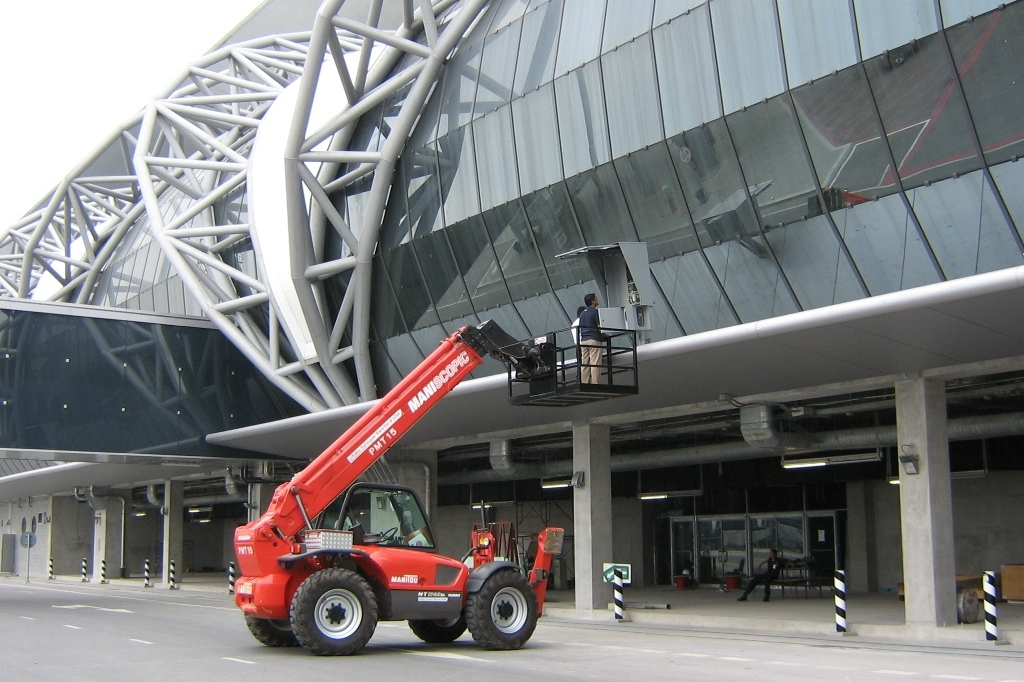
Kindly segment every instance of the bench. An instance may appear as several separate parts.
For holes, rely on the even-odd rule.
[[[816,569],[813,559],[809,558],[803,558],[794,560],[785,560],[779,576],[772,584],[779,586],[782,597],[785,597],[787,587],[792,587],[796,595],[802,587],[804,594],[806,599],[812,589],[817,589],[819,598],[824,596],[823,588],[832,586],[832,576],[821,576]]]

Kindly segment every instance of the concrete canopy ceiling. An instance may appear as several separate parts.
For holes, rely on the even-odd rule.
[[[739,398],[811,389],[835,384],[876,380],[879,386],[891,384],[892,378],[930,372],[942,377],[944,368],[997,361],[1008,368],[1024,368],[1024,270],[1023,266],[649,344],[638,349],[640,395],[573,407],[551,408],[508,405],[506,376],[502,375],[463,382],[428,414],[401,440],[401,447],[431,446],[498,433],[507,438],[531,430],[567,430],[573,421],[592,419],[616,423],[649,419],[680,406],[703,404],[721,407],[719,397],[723,392]],[[377,401],[209,435],[208,442],[261,453],[300,459],[314,458]]]

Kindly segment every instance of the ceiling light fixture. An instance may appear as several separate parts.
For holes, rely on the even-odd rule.
[[[880,449],[870,451],[801,459],[787,459],[784,455],[781,459],[781,464],[784,469],[810,468],[841,464],[868,463],[881,461],[882,457]]]

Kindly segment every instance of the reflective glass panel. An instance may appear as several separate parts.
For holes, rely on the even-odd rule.
[[[735,239],[743,240],[752,249],[750,239],[759,233],[757,218],[747,194],[726,126],[722,119],[670,138],[668,148],[702,244],[709,245]]]
[[[760,212],[762,224],[774,226],[789,223],[807,216],[810,208],[817,207],[816,191],[797,124],[787,96],[781,96],[728,115],[727,121],[744,176]]]
[[[854,23],[848,0],[789,0],[778,4],[785,56],[790,87],[799,85],[854,64],[858,61],[855,40]]]
[[[933,35],[918,40],[899,57],[894,50],[865,62],[868,76],[903,184],[908,188],[979,168],[982,163],[976,152],[968,112],[955,84],[942,36]]]
[[[417,238],[412,242],[429,292],[442,322],[471,314],[473,310],[460,274],[449,247],[446,230],[440,230]]]
[[[521,41],[514,82],[514,96],[520,96],[552,80],[562,7],[562,0],[552,0],[536,9],[529,12],[524,16]]]
[[[474,121],[474,137],[476,142],[481,204],[483,210],[508,202],[519,195],[519,191],[515,164],[510,107],[506,106],[490,114]]]
[[[635,241],[637,237],[614,170],[610,163],[569,179],[566,183],[576,216],[588,245],[594,246],[610,244],[619,241]]]
[[[938,30],[933,0],[902,0],[898,2],[887,2],[883,0],[854,0],[855,13],[858,25],[863,60],[884,52],[906,45],[912,40],[932,33]]]
[[[777,36],[773,0],[714,0],[711,4],[714,36],[725,114],[783,92],[784,81],[780,47]]]
[[[490,112],[510,101],[516,63],[516,55],[519,45],[522,22],[517,22],[488,37],[485,43],[475,107],[474,116],[480,116]]]
[[[603,92],[599,63],[595,61],[555,81],[555,91],[559,124],[559,134],[564,165],[565,176],[569,177],[585,170],[607,162],[611,157],[605,114]]]
[[[609,0],[605,16],[604,35],[602,43],[602,51],[606,52],[650,30],[654,4],[654,0]]]
[[[731,241],[705,248],[708,259],[715,271],[742,322],[749,322],[799,311],[796,305],[789,295],[774,263],[770,257],[764,256],[748,244],[752,243],[764,249],[760,237],[749,241]]]
[[[1005,163],[992,167],[991,172],[994,180],[1012,219],[1015,224],[1019,234],[1024,238],[1024,164],[1015,163]]]
[[[559,183],[524,197],[523,202],[537,244],[554,288],[559,288],[593,279],[585,258],[557,259],[557,255],[576,249],[584,245],[564,185]]]
[[[972,22],[966,23],[947,31],[950,47],[985,157],[990,165],[1024,154],[1024,119],[1019,114],[1024,108],[1024,90],[1021,86],[1022,60],[1024,53],[1024,4],[1014,3],[1004,10],[993,12]]]
[[[1004,4],[1001,0],[940,0],[940,5],[942,16],[943,24],[948,27],[964,21],[971,17],[977,17]]]
[[[495,16],[489,29],[489,33],[494,33],[505,27],[521,17],[526,11],[529,4],[527,0],[507,0],[499,4]]]
[[[699,5],[706,4],[706,0],[656,0],[654,12],[653,25],[657,26],[678,16],[683,15]]]
[[[602,59],[608,119],[613,157],[617,157],[653,143],[663,138],[656,78],[654,70],[651,40],[649,33],[604,55]]]
[[[692,334],[733,325],[737,322],[702,254],[695,251],[651,264],[652,271],[687,333]]]
[[[516,301],[550,291],[545,273],[533,242],[531,230],[522,206],[518,200],[503,205],[484,213],[483,218],[492,242],[512,299]]]
[[[871,197],[889,194],[898,190],[890,156],[878,124],[867,81],[860,66],[854,66],[791,91],[798,116],[822,189],[837,189],[844,193],[845,203],[856,203]]]
[[[649,259],[653,261],[695,250],[699,247],[689,214],[665,143],[660,143],[643,150],[635,152],[614,162],[629,209],[641,240],[647,243]]]
[[[561,180],[561,156],[559,152],[559,145],[552,84],[547,84],[512,102],[512,108],[521,190],[524,194]]]
[[[855,275],[830,225],[825,217],[820,216],[804,221],[797,222],[769,231],[766,236],[803,309],[817,308],[863,297]]]
[[[1004,220],[990,188],[980,170],[966,176],[937,183],[929,187],[921,187],[908,192],[908,197],[946,277],[950,279],[1021,265],[1024,261],[1011,232],[1011,228]]]
[[[408,225],[401,225],[397,231],[388,231],[389,238],[387,244],[396,244],[416,234],[428,233],[442,226],[440,186],[437,171],[437,160],[435,148],[431,145],[407,151],[400,164],[407,193],[406,199],[408,204]],[[389,207],[387,213],[391,212],[391,201],[389,196]],[[395,205],[401,208],[400,202]]]
[[[444,68],[445,77],[440,96],[438,130],[437,134],[445,134],[465,125],[470,119],[472,114],[480,68],[483,42],[462,47]]]
[[[583,64],[596,58],[600,54],[602,31],[604,19],[605,0],[565,0],[562,23],[568,30],[561,32],[554,75],[560,76]]]
[[[445,224],[453,224],[471,216],[479,214],[480,210],[476,180],[475,156],[471,126],[465,126],[450,134],[439,138],[436,142],[439,164]]]
[[[428,295],[428,290],[423,280],[412,246],[408,242],[384,254],[383,261],[404,318],[412,330],[433,324],[437,324],[439,320]]]
[[[897,291],[940,281],[900,196],[891,195],[875,201],[870,201],[833,214],[834,220],[871,295],[875,295]]]
[[[711,37],[708,9],[705,5],[654,30],[653,35],[666,134],[670,136],[698,126],[721,116],[714,65],[714,54]]]
[[[407,329],[405,325],[387,273],[383,266],[383,261],[379,256],[375,256],[371,272],[373,284],[371,296],[372,301],[371,308],[372,323],[378,334],[378,338],[382,340],[392,336],[406,333]]]
[[[516,301],[515,305],[530,331],[530,336],[539,336],[555,330],[568,328],[569,319],[555,296],[550,292],[539,296],[532,297],[522,300]]]
[[[478,215],[447,229],[456,262],[463,277],[473,302],[474,308],[478,311],[490,309],[500,305],[510,303],[509,295],[482,220]]]

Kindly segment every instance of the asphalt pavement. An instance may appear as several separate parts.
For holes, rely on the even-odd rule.
[[[542,619],[531,641],[520,651],[494,652],[479,649],[468,633],[451,645],[427,645],[417,639],[404,623],[380,623],[368,646],[359,655],[334,658],[313,656],[301,649],[275,649],[262,646],[251,637],[224,586],[172,591],[159,587],[147,590],[132,582],[101,585],[63,581],[26,584],[22,578],[1,578],[0,583],[0,681],[27,681],[124,682],[150,679],[254,682],[287,679],[404,680],[463,680],[473,677],[520,682],[525,679],[562,680],[786,680],[971,680],[1001,682],[1024,682],[1024,649],[1016,645],[1002,647],[873,640],[864,637],[810,636],[768,630],[756,633],[669,627],[657,623],[572,620],[566,613]],[[771,602],[750,604],[749,615],[772,622]]]

